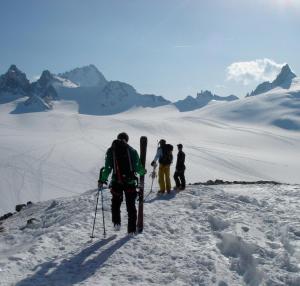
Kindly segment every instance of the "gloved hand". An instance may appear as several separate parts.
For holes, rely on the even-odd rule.
[[[155,161],[152,161],[151,164],[152,167],[156,167],[156,165],[157,165]]]
[[[104,181],[104,182],[100,180],[98,180],[98,188],[102,188],[104,184],[107,184],[107,181]]]

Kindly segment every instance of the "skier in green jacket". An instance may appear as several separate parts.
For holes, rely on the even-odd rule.
[[[120,208],[123,200],[123,191],[125,195],[128,217],[128,233],[136,233],[136,228],[137,212],[135,203],[137,195],[136,186],[137,188],[137,178],[136,173],[143,176],[146,172],[142,165],[138,154],[135,149],[128,145],[129,137],[124,131],[118,135],[116,140],[114,140],[111,147],[106,152],[105,164],[104,168],[101,169],[98,182],[99,187],[106,183],[112,170],[113,172],[111,182],[111,188],[112,198],[111,203],[112,217],[112,221],[116,230],[120,230],[121,224]]]

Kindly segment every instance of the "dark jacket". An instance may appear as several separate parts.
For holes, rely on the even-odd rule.
[[[185,153],[183,151],[179,151],[177,155],[176,170],[177,171],[184,171],[185,169]]]

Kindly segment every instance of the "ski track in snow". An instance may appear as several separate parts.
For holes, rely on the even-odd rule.
[[[104,204],[107,232],[107,236],[103,239],[101,204],[98,210],[96,225],[96,238],[91,242],[89,237],[91,230],[94,212],[96,191],[89,191],[79,196],[42,202],[31,206],[3,222],[4,232],[0,233],[0,286],[15,285],[19,286],[40,285],[182,285],[248,285],[295,286],[300,285],[300,216],[300,185],[217,185],[219,186],[188,186],[186,191],[158,197],[152,191],[145,203],[145,218],[144,233],[131,237],[126,236],[127,216],[124,202],[122,206],[122,229],[118,232],[113,231],[111,222],[110,205],[111,196],[108,190],[104,190]],[[26,221],[33,217],[37,220],[26,227]]]

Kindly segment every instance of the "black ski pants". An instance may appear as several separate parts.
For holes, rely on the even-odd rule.
[[[120,184],[115,183],[114,185],[113,183],[111,190],[112,196],[111,205],[112,217],[112,221],[114,225],[119,224],[121,224],[121,212],[120,208],[123,201],[123,192],[125,195],[126,204],[128,216],[128,233],[136,232],[136,228],[137,212],[135,202],[136,202],[137,192],[135,186],[126,185]]]
[[[186,183],[185,179],[184,170],[182,171],[175,171],[174,175],[174,179],[176,183],[176,187],[178,188],[185,189]]]

